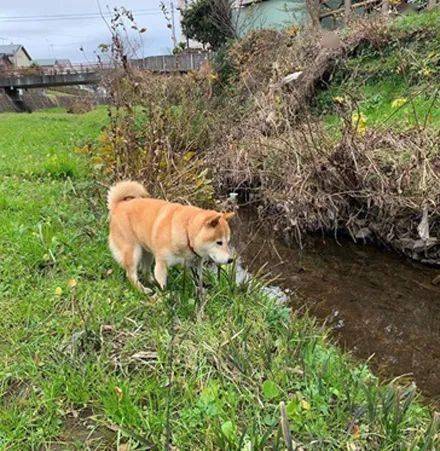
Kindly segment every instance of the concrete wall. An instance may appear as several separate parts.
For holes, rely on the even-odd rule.
[[[249,30],[266,28],[275,29],[281,29],[291,25],[303,23],[306,18],[306,9],[304,0],[269,0],[251,4],[234,10],[234,17],[241,35],[246,34]]]
[[[95,96],[88,93],[78,91],[71,91],[74,93],[63,95],[63,92],[55,90],[49,92],[42,89],[31,89],[23,92],[23,104],[32,111],[49,108],[58,107],[68,108],[75,102],[86,96],[90,97],[94,103],[104,103]],[[5,112],[17,112],[18,110],[13,101],[8,97],[3,89],[0,89],[0,113]]]
[[[44,91],[40,90],[31,90],[23,93],[23,100],[27,107],[28,107],[32,110],[48,108],[58,106],[58,104],[55,100],[51,99],[46,95]],[[16,112],[17,109],[10,97],[6,95],[5,91],[2,89],[0,89],[0,112]]]

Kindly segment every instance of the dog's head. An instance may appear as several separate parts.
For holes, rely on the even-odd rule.
[[[228,222],[234,215],[234,213],[227,213],[207,212],[206,216],[203,221],[202,227],[194,240],[193,246],[198,255],[202,257],[209,257],[214,263],[219,265],[232,263],[233,259],[231,250],[229,246],[231,232]]]

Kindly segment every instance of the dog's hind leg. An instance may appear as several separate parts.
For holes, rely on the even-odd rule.
[[[125,269],[128,278],[135,287],[146,294],[150,294],[151,290],[146,287],[139,281],[138,276],[138,268],[142,258],[142,247],[139,245],[132,246],[128,246],[124,249],[123,256],[123,265]]]
[[[164,289],[166,285],[167,281],[167,273],[168,271],[167,264],[164,260],[158,259],[156,259],[154,274],[155,278],[159,285],[161,289]]]
[[[144,249],[142,249],[142,256],[140,261],[139,268],[140,272],[147,278],[148,282],[152,283],[153,282],[152,271],[153,256],[151,253]]]

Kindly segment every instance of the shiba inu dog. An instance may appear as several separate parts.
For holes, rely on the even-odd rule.
[[[198,275],[200,284],[204,260],[210,259],[218,265],[232,263],[233,259],[229,245],[231,232],[228,221],[235,213],[222,213],[148,197],[146,190],[140,183],[133,181],[121,181],[109,189],[107,199],[110,220],[109,247],[115,259],[125,270],[128,278],[137,288],[146,293],[151,292],[139,280],[137,270],[141,269],[148,274],[151,280],[151,266],[155,258],[154,277],[162,289],[166,287],[168,267],[178,264],[190,265],[198,259]]]

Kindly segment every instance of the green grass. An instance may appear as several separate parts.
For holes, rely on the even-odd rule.
[[[440,81],[438,68],[440,63],[440,13],[438,9],[429,12],[406,15],[390,23],[388,33],[389,39],[386,45],[379,48],[367,47],[363,48],[354,56],[341,63],[328,86],[318,94],[316,101],[316,111],[322,115],[325,122],[328,126],[339,128],[340,116],[341,99],[346,110],[352,109],[361,111],[367,119],[367,127],[386,129],[390,127],[400,130],[410,127],[419,126],[440,129]]]
[[[285,449],[280,423],[279,403],[285,402],[292,440],[308,449],[435,449],[439,424],[432,422],[430,410],[417,402],[415,389],[396,385],[381,385],[365,364],[356,363],[331,343],[326,332],[306,316],[299,316],[266,295],[257,281],[236,287],[231,274],[224,273],[219,280],[208,272],[210,286],[204,307],[195,299],[193,283],[180,271],[173,271],[169,289],[152,300],[133,290],[110,256],[106,244],[107,226],[103,187],[96,180],[86,156],[71,152],[76,145],[95,138],[105,123],[105,112],[99,109],[84,115],[68,115],[60,111],[0,115],[0,310],[0,449],[46,449],[57,443],[59,449],[113,449],[128,441],[132,449],[163,448],[168,436],[174,446],[181,450],[230,449]],[[71,279],[76,279],[76,286],[68,286]]]

